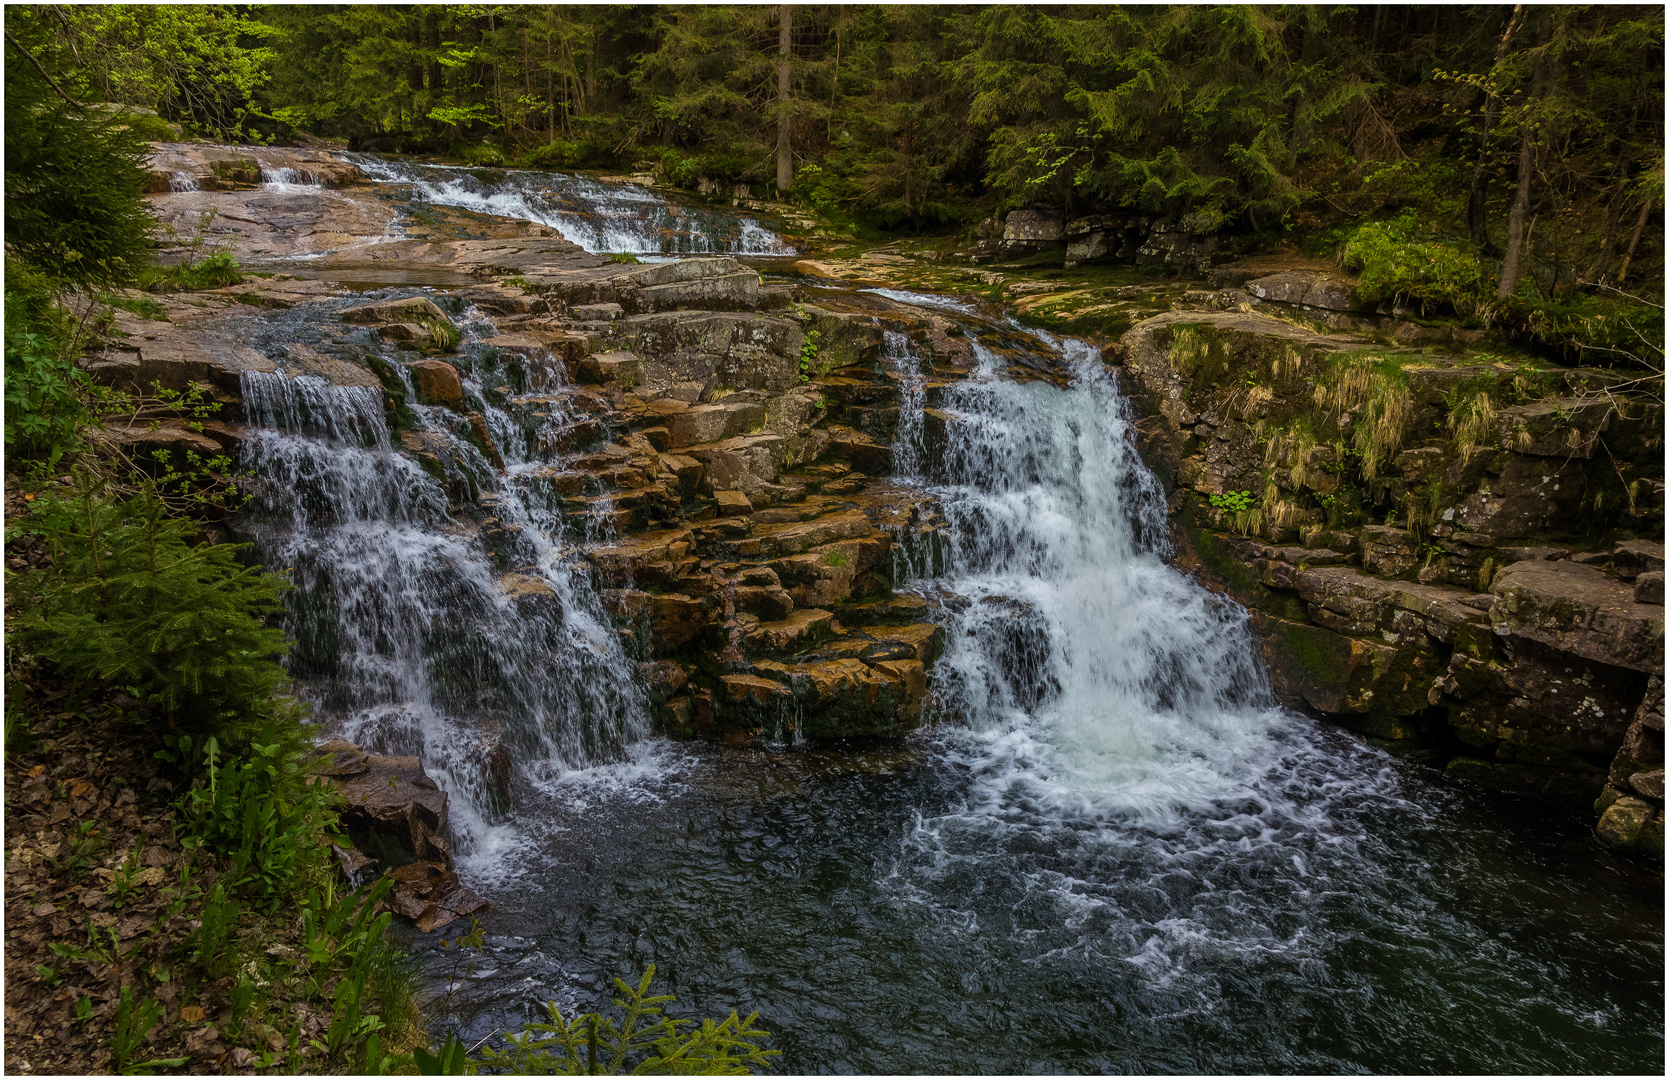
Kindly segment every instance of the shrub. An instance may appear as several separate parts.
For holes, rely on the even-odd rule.
[[[245,545],[193,543],[196,523],[171,516],[154,483],[145,482],[131,498],[118,499],[105,481],[84,470],[76,470],[67,489],[44,491],[19,531],[44,537],[53,556],[53,567],[17,575],[7,583],[14,637],[23,650],[60,667],[68,674],[124,687],[159,712],[174,729],[215,731],[267,715],[289,682],[278,661],[287,649],[282,631],[267,627],[262,620],[279,612],[284,580],[238,561]]]
[[[1410,300],[1419,302],[1423,308],[1428,304],[1441,304],[1465,315],[1480,311],[1489,298],[1488,280],[1475,254],[1458,244],[1422,235],[1430,230],[1410,211],[1394,219],[1362,225],[1349,236],[1338,255],[1341,266],[1360,273],[1357,293],[1366,300]]]
[[[509,1036],[510,1050],[488,1049],[482,1054],[481,1065],[515,1074],[602,1075],[634,1074],[743,1075],[780,1052],[757,1046],[770,1033],[754,1028],[757,1012],[742,1020],[734,1011],[721,1023],[705,1019],[696,1030],[685,1032],[680,1028],[695,1027],[694,1021],[669,1019],[662,1014],[660,1006],[675,999],[670,995],[647,995],[656,969],[651,964],[635,988],[618,978],[614,984],[623,996],[612,999],[620,1020],[594,1012],[564,1019],[555,1001],[546,1003],[551,1023],[526,1023],[521,1034]],[[442,1051],[441,1060],[462,1065],[462,1058],[449,1046]]]
[[[5,382],[5,414],[4,437],[7,453],[45,461],[48,468],[80,447],[79,426],[88,420],[87,403],[93,389],[85,374],[58,353],[54,342],[43,334],[28,332],[26,320],[13,315],[12,294],[8,294],[4,360]]]
[[[8,64],[5,130],[4,230],[7,249],[21,259],[76,284],[127,278],[147,259],[154,221],[142,197],[148,182],[142,166],[148,148],[142,137],[113,118],[67,105],[36,82],[27,63]]]

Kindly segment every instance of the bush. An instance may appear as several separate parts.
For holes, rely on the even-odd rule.
[[[79,427],[88,420],[88,404],[95,391],[85,374],[66,358],[68,328],[61,324],[61,315],[48,304],[34,305],[26,294],[8,289],[5,300],[6,325],[4,347],[5,394],[5,444],[8,454],[41,460],[51,469],[63,456],[80,448]]]
[[[545,144],[529,148],[522,153],[519,163],[525,168],[561,169],[584,167],[587,163],[600,156],[600,149],[587,140],[571,138],[557,138]]]
[[[111,115],[102,117],[64,103],[38,85],[28,63],[8,64],[5,134],[4,227],[7,249],[23,260],[76,284],[126,279],[147,260],[154,222],[142,197],[149,181],[142,165],[148,147],[139,134]]]
[[[44,537],[54,558],[52,568],[17,575],[7,582],[13,636],[20,648],[80,679],[88,678],[123,688],[151,706],[176,730],[215,732],[250,726],[269,715],[289,681],[278,660],[288,650],[282,631],[267,627],[262,620],[279,612],[284,580],[238,561],[244,545],[193,543],[196,523],[171,516],[154,483],[147,482],[129,499],[116,499],[105,480],[78,469],[67,490],[44,491],[18,532]]]
[[[1475,254],[1460,244],[1421,235],[1430,231],[1411,211],[1394,219],[1362,225],[1349,236],[1339,254],[1340,265],[1361,275],[1356,291],[1367,300],[1414,300],[1422,305],[1439,304],[1462,314],[1476,314],[1489,299],[1489,282]]]

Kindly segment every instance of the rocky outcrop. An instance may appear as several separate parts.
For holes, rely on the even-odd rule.
[[[458,880],[446,839],[448,795],[426,774],[418,757],[385,757],[369,754],[353,743],[337,739],[321,744],[316,751],[323,760],[316,770],[337,788],[344,802],[338,817],[353,846],[337,851],[351,877],[384,874],[395,881],[383,904],[427,933],[489,906]]]
[[[1661,855],[1662,676],[1663,672],[1662,507],[1647,497],[1661,470],[1655,401],[1584,393],[1584,373],[1383,346],[1243,311],[1174,312],[1139,323],[1110,351],[1142,413],[1141,447],[1168,487],[1184,565],[1247,606],[1276,691],[1288,705],[1313,711],[1484,784],[1530,791],[1571,807],[1605,814],[1598,835],[1613,846]],[[1271,303],[1353,311],[1349,289],[1307,275],[1274,274],[1251,280]],[[1541,396],[1508,405],[1529,386]]]

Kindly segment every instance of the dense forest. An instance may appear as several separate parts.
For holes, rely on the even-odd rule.
[[[1289,236],[1366,274],[1368,285],[1562,339],[1585,294],[1655,278],[1661,269],[1663,154],[1662,9],[1650,7],[1502,6],[701,6],[276,5],[268,7],[29,7],[11,8],[7,33],[67,96],[147,108],[199,135],[249,141],[335,140],[362,151],[442,154],[475,165],[653,169],[662,181],[694,188],[703,179],[752,185],[756,195],[787,197],[847,227],[922,230],[964,229],[996,210],[1043,204],[1067,215],[1117,208],[1168,216],[1195,233],[1223,233],[1244,248]]]

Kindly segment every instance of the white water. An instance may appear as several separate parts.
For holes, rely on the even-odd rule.
[[[591,252],[660,255],[728,254],[789,255],[796,249],[756,220],[706,208],[671,203],[640,185],[601,182],[569,174],[412,164],[359,154],[343,155],[376,182],[411,185],[422,201],[537,223],[559,231],[563,237]]]
[[[265,562],[285,568],[298,587],[289,622],[297,643],[293,664],[326,725],[375,752],[418,755],[449,796],[456,853],[485,859],[514,837],[504,827],[503,795],[575,769],[621,759],[648,731],[634,668],[598,606],[585,571],[561,546],[564,520],[494,470],[467,437],[465,422],[445,409],[412,406],[420,429],[441,437],[453,459],[449,483],[475,485],[494,519],[476,524],[450,516],[447,488],[391,443],[379,390],[331,386],[313,377],[248,374],[242,390],[254,431],[244,460],[262,481],[256,530]],[[490,369],[469,381],[471,404],[484,414],[512,474],[559,458],[538,452],[537,423],[519,420],[481,394],[480,375],[494,384],[517,376]],[[562,365],[549,357],[520,376],[530,393],[560,389]],[[543,586],[544,594],[513,599],[500,582],[508,571]],[[490,322],[465,323],[479,337],[493,334]]]

